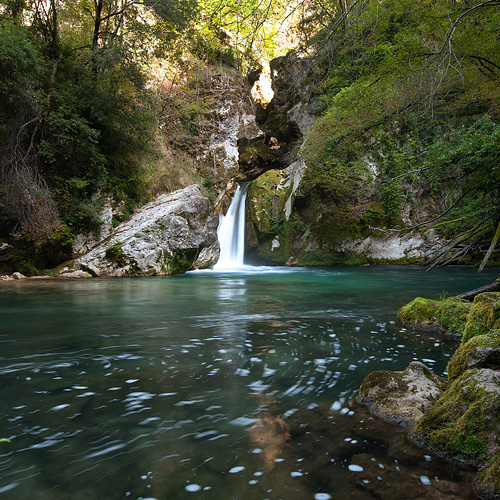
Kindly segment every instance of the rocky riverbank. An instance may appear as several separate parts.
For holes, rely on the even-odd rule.
[[[457,298],[450,298],[440,301],[418,298],[400,309],[397,317],[404,323],[418,328],[438,330],[449,336],[461,337],[460,345],[447,365],[447,379],[438,377],[421,363],[411,363],[409,368],[401,372],[380,371],[372,373],[363,381],[358,396],[358,402],[367,406],[374,415],[388,422],[408,425],[409,438],[416,444],[451,462],[477,470],[473,488],[480,499],[500,500],[500,292],[486,292],[475,295],[472,302]]]

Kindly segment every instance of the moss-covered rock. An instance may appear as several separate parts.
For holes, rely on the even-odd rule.
[[[420,362],[414,361],[404,371],[379,371],[373,372],[367,376],[360,387],[356,402],[368,407],[373,414],[391,424],[412,425],[422,417],[424,413],[441,394],[447,385],[446,381],[433,373],[430,369]]]
[[[472,337],[485,334],[491,329],[500,327],[500,292],[481,293],[475,297],[464,328],[464,333],[462,339],[462,344],[464,344],[472,338]]]
[[[485,368],[500,369],[500,331],[496,330],[491,330],[486,334],[473,337],[468,341],[460,346],[455,352],[447,367],[448,378],[451,381],[462,375],[465,371],[471,368]]]
[[[439,328],[439,324],[437,322],[437,315],[440,305],[439,301],[417,297],[411,302],[400,309],[397,314],[398,319],[404,322],[404,323],[419,326],[424,328],[435,329]]]
[[[467,316],[471,309],[472,305],[471,303],[453,297],[445,300],[440,304],[437,314],[437,320],[441,326],[457,335],[463,335],[463,334],[467,320]]]
[[[413,440],[431,449],[438,454],[461,464],[478,467],[490,467],[500,447],[500,421],[498,417],[500,410],[500,372],[486,368],[468,370],[452,382],[450,386],[417,423],[412,434]]]

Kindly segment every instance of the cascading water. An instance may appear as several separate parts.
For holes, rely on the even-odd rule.
[[[226,215],[221,217],[217,232],[220,244],[220,256],[218,261],[213,270],[225,270],[243,267],[245,235],[245,202],[249,182],[238,185]]]

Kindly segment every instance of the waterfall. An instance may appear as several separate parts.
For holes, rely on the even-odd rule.
[[[225,216],[221,216],[217,232],[220,244],[220,256],[218,261],[213,270],[227,270],[229,269],[243,267],[245,235],[245,202],[249,182],[238,185],[227,213]]]

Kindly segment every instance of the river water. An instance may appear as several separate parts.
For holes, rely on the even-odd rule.
[[[433,335],[409,330],[396,322],[396,310],[417,295],[433,298],[465,291],[492,281],[498,275],[493,270],[477,276],[474,269],[452,268],[425,273],[421,268],[364,267],[319,269],[249,268],[236,273],[196,272],[171,277],[70,280],[36,280],[0,283],[0,437],[11,441],[0,443],[0,498],[57,500],[158,499],[276,500],[280,499],[467,498],[470,474],[447,465],[404,442],[404,430],[378,422],[359,407],[350,403],[365,375],[376,369],[403,370],[411,360],[421,360],[442,376],[456,344]]]

